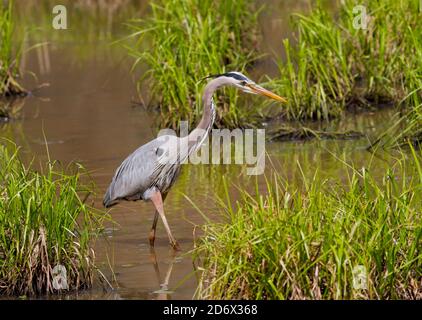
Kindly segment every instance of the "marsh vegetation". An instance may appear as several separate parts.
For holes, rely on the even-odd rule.
[[[94,269],[94,253],[91,248],[93,240],[98,233],[99,222],[101,215],[88,204],[87,199],[92,191],[92,186],[83,182],[84,169],[79,165],[69,166],[66,170],[62,169],[58,163],[48,163],[39,171],[35,170],[32,165],[25,165],[20,159],[19,149],[5,140],[0,147],[0,294],[28,295],[53,293],[57,291],[53,284],[54,279],[53,270],[56,265],[61,265],[65,267],[67,272],[67,285],[69,290],[87,288],[92,285]]]
[[[292,19],[296,32],[295,44],[288,40],[283,41],[287,61],[279,61],[280,79],[273,79],[279,91],[287,95],[290,103],[286,112],[286,118],[302,119],[306,118],[324,120],[339,116],[345,109],[362,110],[374,110],[387,104],[410,109],[420,105],[422,101],[422,71],[420,62],[422,51],[422,26],[418,1],[397,1],[389,0],[381,2],[373,1],[346,1],[334,15],[317,5],[308,15],[294,14]],[[365,15],[359,20],[355,8],[365,8]]]
[[[199,239],[195,251],[201,277],[196,297],[203,299],[422,299],[421,274],[422,257],[421,253],[422,165],[422,153],[412,149],[410,162],[407,154],[400,154],[397,159],[381,178],[372,176],[373,169],[369,163],[367,167],[357,168],[346,159],[337,159],[343,166],[345,181],[335,178],[321,179],[319,171],[310,179],[303,175],[303,188],[293,187],[285,177],[276,173],[267,179],[266,192],[246,192],[240,186],[241,199],[233,204],[226,180],[226,197],[220,201],[222,214],[226,219],[221,223],[210,222],[203,227],[205,236]],[[356,273],[361,272],[362,281]]]

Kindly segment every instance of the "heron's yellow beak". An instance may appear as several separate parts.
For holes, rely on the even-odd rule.
[[[262,87],[255,84],[247,84],[250,90],[257,94],[268,97],[281,102],[286,103],[287,103],[287,99],[284,98],[270,91],[265,89]]]

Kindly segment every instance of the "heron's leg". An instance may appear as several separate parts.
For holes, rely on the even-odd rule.
[[[149,238],[150,246],[153,247],[154,247],[155,238],[156,228],[158,220],[159,214],[157,210],[156,209],[154,216],[153,224],[149,234]]]
[[[157,190],[158,191],[154,192],[150,198],[159,214],[160,215],[167,233],[169,238],[170,243],[175,250],[180,250],[180,248],[177,242],[173,236],[164,213],[163,202],[161,194],[161,192]]]
[[[152,247],[154,246],[156,230],[157,223],[158,221],[159,213],[156,209],[155,211],[154,218],[152,227],[150,231],[149,238],[150,246]],[[164,202],[166,198],[167,194],[168,193],[164,193],[163,195],[162,193],[162,201]]]

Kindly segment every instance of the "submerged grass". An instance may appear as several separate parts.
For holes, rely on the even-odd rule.
[[[20,58],[20,50],[14,50],[16,47],[13,37],[15,28],[12,15],[13,1],[2,1],[0,4],[0,96],[8,96],[21,95],[26,92],[23,88],[16,80],[18,73],[18,62]]]
[[[316,173],[312,181],[304,180],[304,189],[293,188],[278,174],[267,181],[267,194],[241,192],[241,200],[233,204],[228,195],[223,207],[226,223],[209,223],[204,226],[205,235],[200,239],[194,252],[198,263],[202,271],[197,296],[203,299],[422,299],[422,255],[420,251],[422,230],[422,154],[412,149],[413,158],[405,160],[405,154],[378,180],[371,174],[372,168],[354,169],[344,161],[347,182],[332,179],[321,181]]]
[[[0,123],[10,121],[11,119],[15,119],[19,118],[22,109],[24,105],[24,98],[20,97],[16,98],[10,98],[0,99]]]
[[[85,200],[92,190],[90,186],[80,182],[84,171],[82,167],[76,165],[68,175],[55,163],[50,163],[40,172],[35,171],[29,166],[25,166],[19,158],[19,151],[14,147],[0,145],[0,294],[32,295],[58,292],[53,286],[54,275],[53,271],[54,267],[59,264],[65,267],[67,272],[67,283],[70,290],[90,287],[93,279],[94,261],[94,253],[90,246],[90,241],[94,239],[97,233],[96,229],[99,215]]]
[[[205,76],[234,70],[241,71],[258,57],[257,52],[257,11],[253,2],[244,0],[190,0],[186,1],[176,0],[165,1],[155,0],[151,4],[151,16],[145,20],[132,21],[129,26],[133,29],[131,37],[136,38],[136,45],[128,48],[130,52],[136,59],[136,64],[146,64],[149,69],[139,81],[139,85],[151,84],[153,104],[157,105],[160,112],[162,126],[169,126],[176,128],[180,119],[194,123],[202,114],[201,98],[200,94],[203,84],[199,82]],[[231,128],[248,126],[254,123],[259,110],[252,110],[253,114],[246,108],[241,108],[236,104],[237,96],[235,90],[228,90],[223,94],[219,94],[216,121],[217,126],[223,126]]]
[[[294,14],[293,20],[297,33],[297,42],[293,45],[286,39],[283,43],[287,61],[279,61],[280,78],[273,81],[278,91],[288,97],[289,103],[287,107],[286,117],[292,119],[327,119],[338,116],[347,108],[364,109],[384,103],[397,104],[413,107],[418,106],[422,100],[422,55],[422,22],[419,0],[399,1],[395,0],[377,1],[351,1],[340,4],[338,13],[335,18],[318,4],[309,15]],[[359,19],[357,7],[366,9],[368,19]],[[367,24],[362,26],[362,22]]]
[[[315,139],[319,140],[324,139],[331,139],[346,140],[363,138],[365,136],[361,133],[356,131],[341,131],[341,132],[322,130],[317,130],[302,126],[298,128],[287,125],[283,125],[279,126],[274,126],[268,130],[266,134],[269,140],[285,141],[300,140],[310,140]]]
[[[417,148],[422,148],[422,103],[402,116],[398,114],[396,116],[397,120],[393,121],[393,125],[383,132],[380,135],[376,140],[372,142],[368,149],[376,149],[381,146],[384,149],[399,148],[408,146],[410,144]]]

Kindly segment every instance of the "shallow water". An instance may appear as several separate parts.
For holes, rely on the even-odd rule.
[[[136,148],[154,138],[156,133],[153,116],[134,103],[138,98],[130,71],[131,60],[127,58],[126,52],[117,46],[108,46],[107,41],[77,41],[55,37],[53,41],[29,52],[24,56],[25,86],[30,89],[45,83],[50,84],[33,91],[33,95],[20,102],[22,110],[18,119],[0,125],[0,135],[10,137],[19,144],[28,155],[35,155],[38,162],[47,159],[47,146],[51,158],[66,163],[77,161],[83,163],[90,172],[98,188],[98,195],[95,200],[96,206],[101,207],[102,197],[115,170],[124,158]],[[148,233],[152,224],[153,210],[151,203],[123,203],[109,211],[116,224],[108,224],[105,234],[95,244],[97,262],[113,288],[104,287],[97,281],[95,287],[91,290],[65,296],[60,298],[106,299],[191,299],[196,287],[193,264],[188,252],[193,246],[195,225],[203,224],[203,218],[186,198],[187,195],[202,212],[214,219],[218,219],[215,194],[222,194],[222,176],[230,177],[230,181],[251,189],[254,177],[245,177],[243,168],[239,166],[188,165],[184,167],[181,177],[168,196],[165,207],[170,226],[183,251],[175,255],[170,248],[162,223],[158,224],[155,252],[151,252],[148,243]],[[266,148],[271,160],[266,162],[266,174],[276,169],[293,184],[301,185],[304,179],[296,163],[301,163],[305,176],[311,177],[317,168],[325,177],[345,177],[343,167],[333,155],[354,163],[358,167],[366,166],[371,160],[378,163],[373,168],[381,169],[388,163],[383,159],[374,158],[365,148],[369,144],[366,139],[347,141],[267,142]],[[392,112],[387,110],[376,114],[351,115],[330,124],[322,124],[340,130],[358,130],[372,136],[388,125]],[[271,1],[278,9],[270,15],[264,30],[268,48],[277,48],[277,39],[272,36],[278,29],[286,32],[287,25],[284,18],[281,23],[275,14],[287,8],[278,1]],[[271,62],[262,64],[260,72],[269,72]],[[306,10],[306,4],[296,4],[295,10]],[[264,187],[263,176],[259,176],[259,186]],[[236,198],[236,188],[231,187],[232,198]],[[37,75],[37,81],[30,75],[29,70]]]

